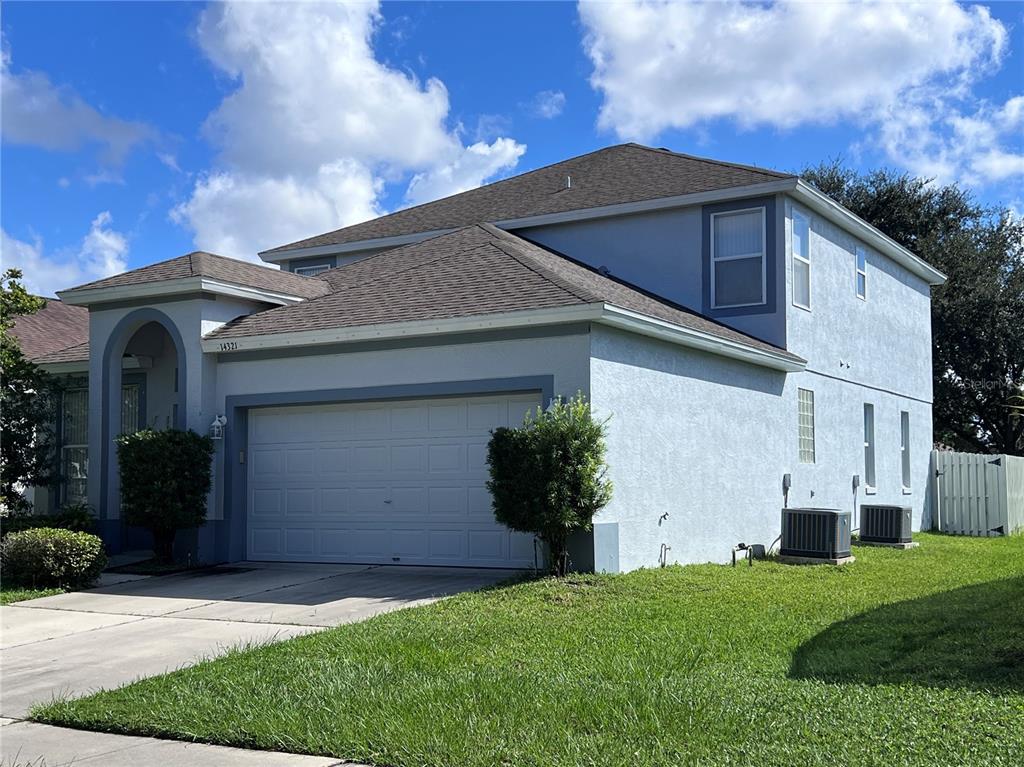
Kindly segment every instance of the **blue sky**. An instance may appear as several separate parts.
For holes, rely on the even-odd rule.
[[[355,6],[169,3],[12,3],[3,6],[2,224],[4,265],[22,265],[30,287],[45,293],[201,248],[252,260],[260,250],[628,139],[726,160],[793,170],[839,155],[858,169],[889,166],[966,185],[985,203],[1024,207],[1024,3],[961,5],[939,1],[924,6],[868,4],[412,3]]]

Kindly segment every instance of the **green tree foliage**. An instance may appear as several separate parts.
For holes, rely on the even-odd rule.
[[[174,538],[178,530],[201,526],[206,520],[207,498],[211,485],[211,464],[214,450],[213,441],[194,432],[173,429],[158,431],[148,429],[118,437],[116,441],[120,473],[122,516],[127,524],[146,528],[152,532],[156,559],[165,562],[172,562]]]
[[[17,317],[33,314],[45,307],[45,300],[28,293],[21,283],[22,272],[9,268],[0,278],[0,418],[0,506],[5,513],[28,511],[30,505],[18,489],[46,485],[53,481],[53,425],[55,420],[56,386],[54,379],[24,357],[11,330]]]
[[[574,531],[591,529],[593,516],[610,501],[612,490],[611,482],[606,477],[605,454],[605,423],[594,420],[589,405],[581,394],[566,401],[560,398],[546,411],[538,408],[535,415],[529,415],[520,428],[499,428],[493,432],[488,449],[489,483],[496,519],[513,530],[534,534],[548,545],[552,574],[564,575],[568,567],[567,541]]]
[[[933,322],[934,430],[936,440],[962,450],[1024,455],[1024,421],[1015,407],[1024,388],[1024,221],[1007,211],[978,205],[969,192],[952,184],[944,186],[890,170],[877,170],[863,175],[846,168],[837,160],[803,171],[803,178],[949,276],[946,285],[933,289]]]

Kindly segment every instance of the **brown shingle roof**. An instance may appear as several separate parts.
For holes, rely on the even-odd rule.
[[[491,222],[745,186],[796,177],[775,171],[711,160],[635,144],[624,144],[606,148],[439,200],[398,211],[389,215],[264,251],[269,254],[292,249],[333,245],[466,226],[482,221]],[[571,186],[566,188],[566,177],[571,177]]]
[[[47,298],[45,307],[35,314],[18,317],[11,332],[17,338],[22,352],[28,359],[33,360],[52,352],[71,346],[79,344],[88,339],[89,321],[88,310],[84,307],[67,305],[55,298]]]
[[[183,256],[164,261],[78,286],[71,290],[82,290],[132,285],[198,276],[221,280],[234,284],[306,298],[311,298],[325,294],[330,288],[321,280],[201,251],[197,251]]]
[[[34,360],[38,364],[45,364],[71,362],[79,362],[88,361],[89,357],[89,350],[90,346],[88,341],[45,354]]]
[[[526,310],[574,306],[603,302],[764,351],[789,354],[778,348],[678,306],[654,297],[489,224],[478,224],[396,249],[321,274],[335,291],[323,297],[238,318],[210,333],[209,338],[227,338],[425,320],[456,318]]]

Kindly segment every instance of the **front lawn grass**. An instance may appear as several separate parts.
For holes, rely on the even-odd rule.
[[[8,604],[63,593],[64,590],[58,588],[42,589],[3,587],[0,591],[0,605]]]
[[[35,719],[60,725],[325,755],[382,765],[471,767],[673,765],[1019,765],[1024,749],[1024,538],[974,539],[920,534],[921,548],[907,551],[858,547],[856,563],[841,567],[798,567],[759,562],[754,568],[705,565],[521,583],[469,595],[265,647],[232,653],[211,662],[75,701],[56,702],[33,710]]]

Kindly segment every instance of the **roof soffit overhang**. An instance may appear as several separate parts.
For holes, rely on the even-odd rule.
[[[589,322],[603,325],[785,372],[795,372],[805,369],[807,362],[784,351],[762,349],[600,302],[554,309],[530,310],[436,320],[429,320],[237,337],[208,337],[200,341],[204,352],[224,354],[229,357],[234,352],[293,348],[407,338],[440,337],[451,334]]]
[[[201,293],[226,296],[275,305],[290,305],[306,300],[306,298],[285,292],[267,290],[199,276],[181,278],[99,288],[72,289],[58,292],[58,297],[68,305],[91,306],[114,302],[135,301],[143,303],[148,299],[170,297]]]

